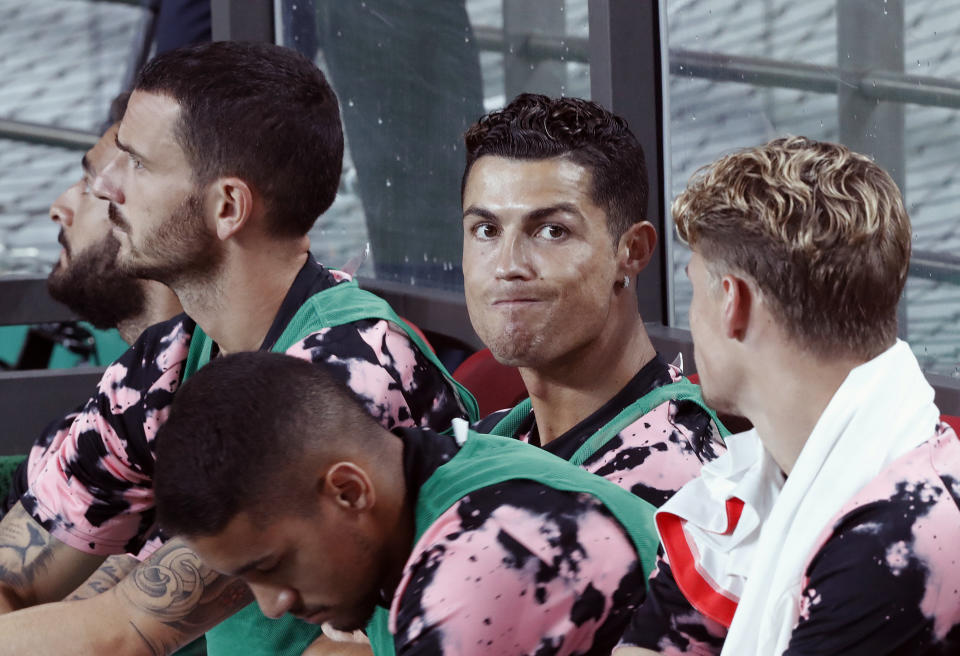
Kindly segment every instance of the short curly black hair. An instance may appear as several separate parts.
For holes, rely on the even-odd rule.
[[[649,187],[643,149],[623,118],[615,115],[594,102],[577,98],[551,98],[544,95],[525,93],[518,96],[505,108],[489,113],[468,129],[465,135],[466,163],[461,186],[461,199],[471,167],[476,160],[486,155],[533,160],[564,157],[590,171],[592,178],[591,198],[607,214],[608,228],[615,244],[631,225],[646,219]]]

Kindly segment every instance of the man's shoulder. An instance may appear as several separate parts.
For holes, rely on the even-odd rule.
[[[932,438],[895,460],[845,504],[815,543],[807,570],[808,578],[817,578],[817,572],[830,572],[851,567],[858,562],[871,561],[864,566],[876,566],[883,570],[882,574],[904,579],[911,570],[927,584],[942,580],[960,581],[960,565],[946,556],[960,540],[960,440],[950,427],[941,424]]]
[[[896,516],[898,510],[893,510],[906,502],[915,516],[926,514],[935,506],[942,506],[946,512],[960,513],[960,439],[947,424],[939,424],[934,435],[930,439],[896,459],[858,492],[840,511],[835,526],[849,526],[864,522],[863,518],[872,517],[885,512]],[[951,527],[945,527],[955,530],[960,536],[960,520]]]
[[[644,592],[643,569],[627,532],[596,497],[583,493],[558,490],[532,480],[512,479],[475,489],[458,500],[430,524],[415,543],[391,606],[391,620],[399,645],[430,639],[443,646],[448,640],[484,644],[492,654],[519,651],[532,654],[546,642],[580,648],[602,645],[595,653],[608,653]],[[523,632],[514,632],[509,627],[523,626]],[[552,613],[541,612],[545,605],[554,609]]]
[[[645,404],[641,398],[638,403],[626,406],[617,419],[621,427],[589,455],[583,463],[584,468],[613,482],[658,507],[686,483],[699,475],[703,465],[717,458],[724,450],[718,426],[709,412],[699,402],[692,400],[686,394],[670,395],[672,384],[657,387],[646,396],[657,392],[656,402]],[[677,387],[679,392],[686,387]]]
[[[890,653],[890,645],[909,644],[916,649],[905,653],[954,653],[960,631],[960,567],[953,555],[960,536],[960,441],[950,428],[941,425],[931,439],[894,461],[856,494],[841,510],[815,544],[805,574],[799,605],[800,620],[792,638],[790,654],[823,653],[824,641],[838,644],[855,639],[862,653]]]

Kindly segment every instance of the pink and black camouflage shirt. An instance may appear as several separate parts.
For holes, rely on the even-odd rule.
[[[162,543],[155,526],[152,480],[157,430],[166,418],[181,381],[195,323],[185,314],[148,328],[132,347],[106,370],[95,394],[71,422],[54,433],[43,454],[32,454],[28,491],[20,498],[26,510],[54,537],[77,549],[95,554],[131,553],[144,560]],[[466,416],[456,393],[440,371],[426,360],[402,329],[386,321],[373,319],[327,328],[306,336],[286,352],[328,368],[363,402],[370,413],[386,428],[422,426],[445,430],[454,418]],[[350,278],[346,274],[326,269],[310,257],[295,279],[260,349],[269,351],[306,298]]]
[[[645,593],[642,566],[630,538],[602,503],[590,494],[563,492],[533,481],[518,478],[475,490],[448,509],[427,529],[413,547],[400,582],[390,601],[390,628],[398,656],[487,654],[548,655],[609,654]],[[404,440],[404,469],[408,488],[414,496],[438,467],[451,459],[459,449],[454,438],[416,429],[394,430]]]
[[[655,407],[621,431],[602,446],[583,463],[583,468],[608,480],[642,498],[658,508],[687,482],[698,476],[703,465],[719,456],[724,450],[719,431],[709,414],[696,402],[684,400],[669,400]],[[584,443],[628,406],[657,388],[680,380],[681,372],[658,355],[638,372],[625,387],[599,409],[562,435],[541,448],[569,461]],[[530,412],[513,437],[541,447],[534,414]],[[477,423],[477,432],[489,432],[509,411],[496,412]]]

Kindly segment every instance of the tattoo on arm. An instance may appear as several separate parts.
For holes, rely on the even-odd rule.
[[[103,593],[117,585],[123,578],[139,564],[138,560],[132,556],[126,555],[116,555],[108,557],[98,570],[91,575],[87,580],[68,597],[65,601],[75,601],[89,598]]]
[[[169,648],[181,646],[228,617],[253,600],[252,594],[242,580],[223,576],[203,564],[198,555],[179,540],[174,539],[163,546],[147,561],[139,565],[117,585],[116,589],[136,611],[131,624],[146,646],[155,653],[168,653]]]
[[[80,552],[54,538],[25,511],[18,502],[0,523],[0,590],[5,589],[3,596],[12,607],[21,607],[60,599],[72,589],[95,568],[103,558]]]

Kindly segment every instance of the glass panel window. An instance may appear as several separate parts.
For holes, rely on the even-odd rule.
[[[370,253],[359,272],[364,275],[416,285],[453,289],[462,289],[460,209],[460,182],[464,165],[463,132],[485,112],[502,106],[520,92],[531,91],[555,95],[589,96],[589,70],[586,58],[587,0],[354,0],[276,0],[278,41],[315,59],[330,79],[340,99],[347,141],[347,152],[340,192],[334,206],[322,217],[312,235],[313,249],[326,264],[340,266],[370,246]]]
[[[907,2],[903,0],[833,0],[741,2],[734,0],[663,0],[667,15],[669,119],[667,140],[669,195],[674,198],[697,168],[734,149],[760,144],[774,137],[792,134],[839,142],[874,158],[900,185],[914,226],[913,259],[900,313],[902,335],[908,339],[922,365],[929,371],[960,376],[960,230],[956,210],[960,194],[960,164],[955,151],[960,138],[960,59],[956,55],[960,25],[960,2]],[[670,308],[673,325],[686,327],[691,288],[683,271],[690,252],[671,238]]]

